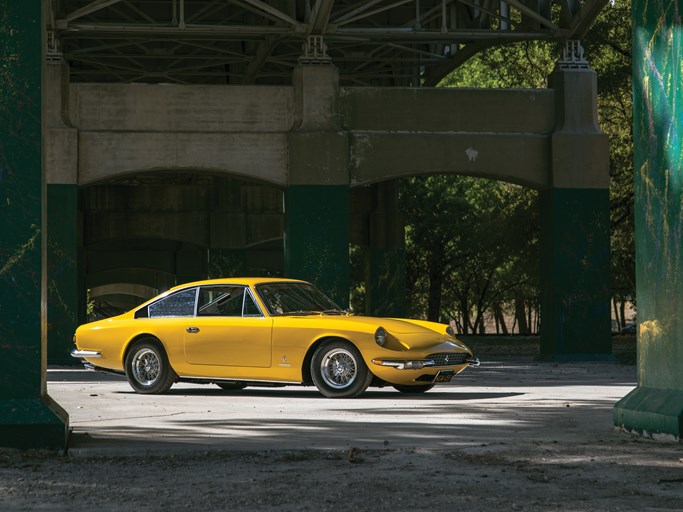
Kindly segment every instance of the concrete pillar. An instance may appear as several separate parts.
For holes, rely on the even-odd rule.
[[[45,68],[44,122],[45,128],[45,169],[47,185],[47,216],[48,250],[47,254],[48,284],[48,364],[79,364],[69,354],[73,346],[72,338],[77,326],[85,321],[85,292],[83,284],[79,277],[79,248],[81,244],[79,233],[77,170],[77,130],[68,124],[69,75],[68,66],[60,61],[48,61]]]
[[[583,58],[581,46],[577,43],[569,45],[550,79],[555,98],[556,124],[552,139],[552,187],[540,192],[541,217],[541,358],[556,360],[611,360],[610,285],[609,152],[607,136],[599,130],[597,122],[597,94],[596,75]]]
[[[288,134],[289,156],[289,173],[285,204],[285,276],[312,281],[326,292],[342,307],[347,307],[349,299],[349,179],[348,163],[349,153],[348,135],[340,130],[338,110],[339,87],[337,70],[329,64],[302,64],[294,72],[293,81],[296,93],[297,128]]]
[[[398,189],[396,181],[388,181],[373,185],[373,208],[370,214],[369,225],[369,246],[365,252],[365,279],[366,285],[365,304],[366,314],[371,316],[404,317],[406,313],[405,296],[406,265],[405,260],[405,236],[404,221],[398,210]]]
[[[0,0],[0,24],[0,45],[3,49],[3,64],[0,68],[0,156],[0,243],[0,363],[0,446],[19,448],[65,449],[68,432],[68,415],[46,394],[46,347],[47,321],[45,308],[47,299],[45,216],[45,183],[42,176],[41,96],[42,90],[42,38],[41,2],[37,0],[21,2]]]
[[[614,425],[635,433],[683,439],[683,318],[681,314],[683,298],[683,257],[681,237],[683,230],[683,147],[681,139],[683,119],[677,112],[683,105],[683,91],[680,86],[680,57],[683,51],[683,34],[680,18],[683,2],[652,2],[633,0],[633,74],[636,264],[638,311],[638,386],[614,406]]]

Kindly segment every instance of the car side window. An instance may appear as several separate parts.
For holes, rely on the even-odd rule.
[[[262,316],[258,307],[255,303],[247,287],[243,286],[206,286],[200,288],[197,314],[200,316],[222,316],[226,317],[257,316]]]
[[[256,304],[251,294],[248,291],[245,295],[243,316],[248,317],[258,317],[263,316],[259,308]]]
[[[149,318],[194,316],[195,312],[195,305],[197,292],[197,288],[192,288],[174,293],[148,306]]]

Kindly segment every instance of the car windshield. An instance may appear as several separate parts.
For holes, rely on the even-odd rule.
[[[257,286],[256,290],[268,309],[271,315],[315,314],[319,313],[340,314],[345,312],[322,292],[308,283],[270,283]]]

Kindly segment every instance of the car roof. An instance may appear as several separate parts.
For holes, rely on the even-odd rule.
[[[297,283],[307,283],[304,281],[295,279],[285,278],[261,277],[232,277],[228,278],[219,278],[185,283],[172,287],[169,291],[195,286],[216,285],[246,285],[253,286],[268,283],[282,283],[286,282]]]

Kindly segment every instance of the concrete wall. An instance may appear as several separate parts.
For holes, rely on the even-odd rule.
[[[361,185],[403,176],[427,173],[458,173],[504,180],[540,189],[550,185],[551,134],[555,123],[553,90],[398,89],[342,88],[338,92],[311,88],[312,92],[296,94],[295,87],[70,84],[61,108],[63,125],[53,127],[47,139],[49,182],[87,185],[130,173],[159,170],[183,170],[233,174],[283,187],[291,183],[291,165],[298,167],[297,179],[301,180],[301,160],[306,158],[306,147],[311,147],[310,174],[315,173],[319,141],[310,139],[316,127],[311,125],[309,112],[323,96],[340,115],[327,124],[337,129],[325,135],[325,141],[334,140],[325,153],[336,153],[342,163],[348,161],[348,184]]]

